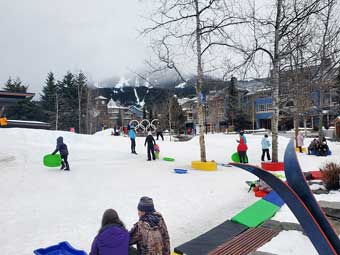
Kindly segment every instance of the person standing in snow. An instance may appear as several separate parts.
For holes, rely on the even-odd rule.
[[[58,137],[57,139],[57,143],[56,148],[53,152],[52,155],[56,154],[59,151],[61,158],[61,170],[69,171],[70,169],[68,161],[68,150],[67,145],[63,143],[63,137]]]
[[[138,210],[139,221],[134,225],[130,232],[130,245],[137,244],[137,255],[170,255],[170,239],[168,233],[166,224],[161,214],[155,211],[155,210],[152,198],[146,197],[142,197],[140,200],[137,208]]]
[[[267,159],[270,160],[271,160],[269,152],[269,149],[271,145],[270,141],[267,134],[265,134],[261,141],[262,151],[261,161],[264,161],[265,155],[265,154],[267,155]]]
[[[237,151],[239,156],[240,162],[241,163],[248,163],[247,156],[247,154],[246,153],[248,148],[244,141],[244,139],[240,133],[240,140],[238,141],[239,143],[237,147]]]
[[[163,132],[163,131],[160,125],[158,125],[156,130],[156,134],[157,138],[155,139],[159,140],[159,135],[161,137],[162,141],[164,141]]]
[[[92,244],[90,255],[113,255],[111,254],[128,255],[129,253],[129,242],[130,238],[129,233],[126,229],[124,223],[120,219],[117,213],[114,209],[108,209],[103,214],[101,227],[99,231]]]
[[[302,153],[302,151],[303,153],[302,148],[304,144],[304,137],[302,133],[300,132],[299,131],[296,139],[298,149],[299,147],[299,152]]]
[[[152,135],[151,131],[149,131],[147,136],[145,140],[144,146],[146,146],[147,143],[147,149],[148,161],[151,161],[151,156],[152,154],[152,159],[154,160],[156,159],[154,150],[154,146],[156,143]]]
[[[134,126],[130,126],[130,129],[128,131],[128,135],[131,141],[131,153],[136,154],[137,154],[135,150],[136,146],[135,137],[136,139],[136,132],[135,134]]]
[[[240,135],[243,139],[245,144],[247,144],[247,140],[245,134],[244,135],[244,130],[241,129],[239,133]]]
[[[154,148],[156,159],[159,159],[160,149],[159,145],[157,143],[156,145],[155,143]]]

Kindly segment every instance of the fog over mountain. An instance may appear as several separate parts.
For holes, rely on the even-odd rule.
[[[57,1],[47,0],[32,0],[28,1],[18,0],[0,0],[0,34],[2,39],[0,43],[0,89],[10,75],[14,79],[17,75],[30,86],[29,91],[40,92],[48,72],[52,71],[56,73],[56,78],[60,80],[67,71],[76,72],[82,69],[91,81],[100,81],[109,77],[123,75],[128,72],[128,69],[137,70],[141,67],[145,58],[149,55],[146,40],[139,36],[139,31],[142,27],[144,20],[141,16],[147,14],[147,5],[137,0],[116,1],[108,0],[93,1],[89,0],[61,0]]]
[[[149,47],[150,38],[141,36],[140,31],[147,26],[148,21],[146,17],[150,17],[150,11],[154,6],[153,0],[128,0],[122,1],[102,0],[98,1],[88,0],[0,0],[0,57],[0,90],[10,76],[15,79],[18,75],[25,85],[29,85],[29,91],[39,93],[49,72],[54,72],[56,79],[60,80],[67,71],[74,72],[83,71],[93,85],[100,87],[146,86],[150,87],[170,85],[174,87],[180,85],[183,81],[172,71],[161,72],[149,75],[143,70],[147,68],[144,61],[149,60],[154,56]],[[179,65],[184,74],[186,79],[190,79],[195,72],[195,58],[188,59],[184,57]],[[215,78],[220,78],[224,75],[219,73]]]

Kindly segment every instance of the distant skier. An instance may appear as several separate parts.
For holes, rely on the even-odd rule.
[[[154,150],[154,146],[156,143],[153,137],[151,132],[149,131],[147,136],[145,140],[144,146],[146,146],[147,143],[147,149],[148,161],[151,161],[151,156],[152,154],[152,159],[154,160],[156,159]]]
[[[55,151],[51,154],[53,155],[57,153],[59,150],[61,157],[61,161],[62,167],[61,165],[61,170],[69,171],[70,170],[68,160],[68,152],[67,145],[63,143],[63,137],[58,137],[57,139],[57,143]]]
[[[159,140],[159,135],[162,139],[162,141],[164,141],[163,132],[162,127],[161,129],[160,125],[158,125],[156,131],[157,140]]]
[[[269,152],[269,149],[271,145],[270,141],[267,134],[265,134],[261,141],[262,151],[261,161],[264,161],[265,155],[265,154],[267,155],[267,159],[270,160],[271,160]]]
[[[244,141],[244,139],[240,133],[240,140],[238,141],[239,143],[237,147],[237,151],[239,156],[240,162],[241,163],[248,163],[247,156],[247,154],[246,153],[248,148]]]
[[[137,154],[135,150],[136,146],[135,137],[136,139],[136,134],[134,128],[134,126],[130,126],[130,129],[128,130],[128,134],[130,138],[131,142],[131,153],[136,154]]]

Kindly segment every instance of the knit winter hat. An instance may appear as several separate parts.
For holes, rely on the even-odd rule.
[[[142,196],[139,202],[138,207],[137,207],[139,211],[146,212],[155,212],[154,206],[152,198],[151,198],[144,196],[143,198]]]

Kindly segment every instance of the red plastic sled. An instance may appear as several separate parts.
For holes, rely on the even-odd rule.
[[[262,162],[261,164],[261,168],[267,171],[284,171],[284,163],[282,162]]]
[[[310,171],[312,179],[313,180],[321,180],[323,177],[323,173],[320,171]]]

